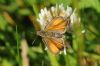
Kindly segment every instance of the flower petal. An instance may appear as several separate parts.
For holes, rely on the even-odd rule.
[[[78,17],[77,19],[76,12],[75,14],[76,8],[70,17],[71,23],[72,24],[77,21]]]

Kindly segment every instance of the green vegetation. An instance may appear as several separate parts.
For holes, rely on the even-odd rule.
[[[100,0],[0,0],[0,66],[100,66],[100,22]],[[69,34],[65,36],[69,36],[70,39],[69,40],[71,44],[72,47],[67,50],[67,55],[61,54],[56,56],[45,50],[45,47],[42,41],[41,37],[37,37],[36,32],[40,27],[36,20],[41,9],[45,7],[49,8],[48,9],[52,6],[55,6],[56,4],[60,4],[63,3],[65,8],[68,6],[66,5],[72,6],[73,9],[77,8],[79,17],[81,18],[81,22],[79,23],[76,22],[73,26],[73,34],[71,35]],[[85,31],[83,34],[82,31],[85,30]],[[34,41],[35,41],[33,44],[31,43]]]

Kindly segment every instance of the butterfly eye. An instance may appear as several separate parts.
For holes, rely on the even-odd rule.
[[[37,31],[37,35],[42,36],[43,36],[44,32],[42,31]]]
[[[40,31],[37,31],[37,35],[40,35]]]

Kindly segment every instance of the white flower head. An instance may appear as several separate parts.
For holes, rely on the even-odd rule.
[[[62,4],[58,6],[56,4],[55,8],[53,5],[48,11],[47,8],[41,9],[41,12],[39,14],[39,18],[37,18],[37,20],[40,24],[41,26],[41,30],[44,30],[45,26],[50,22],[51,22],[51,20],[55,17],[61,16],[62,17],[65,19],[67,19],[68,16],[70,19],[70,24],[73,24],[77,19],[76,12],[75,14],[76,10],[77,9],[73,10],[72,9],[72,8],[68,6],[67,5],[67,9],[64,8],[63,4]]]
[[[56,5],[55,7],[53,6],[48,10],[47,8],[41,9],[40,13],[39,14],[39,18],[38,16],[37,20],[40,24],[41,26],[41,30],[44,30],[47,24],[51,22],[54,17],[61,17],[65,19],[65,20],[69,20],[68,23],[69,21],[69,25],[67,26],[65,26],[69,28],[73,26],[71,25],[78,20],[77,16],[75,12],[76,12],[76,8],[75,10],[72,10],[72,8],[68,6],[67,5],[67,9],[64,8],[63,4],[60,5]],[[66,56],[66,49],[64,46],[64,53]],[[48,47],[45,48],[48,49]],[[60,51],[60,53],[61,53],[61,52]]]

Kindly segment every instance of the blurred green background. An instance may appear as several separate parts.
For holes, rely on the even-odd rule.
[[[100,66],[100,0],[0,0],[0,66]],[[49,52],[44,50],[45,48],[45,47],[41,39],[41,37],[37,37],[36,32],[37,28],[36,27],[36,18],[37,18],[41,8],[47,7],[48,9],[52,6],[54,6],[57,4],[61,4],[62,2],[64,6],[66,9],[67,5],[74,7],[73,8],[73,9],[76,8],[78,9],[79,15],[81,19],[81,25],[77,24],[75,24],[73,34],[66,34],[66,36],[68,35],[70,39],[69,40],[71,44],[72,48],[69,48],[67,51],[67,55],[62,54],[55,56]],[[85,33],[81,33],[82,30],[85,30]],[[32,45],[32,43],[35,39],[35,41]]]

